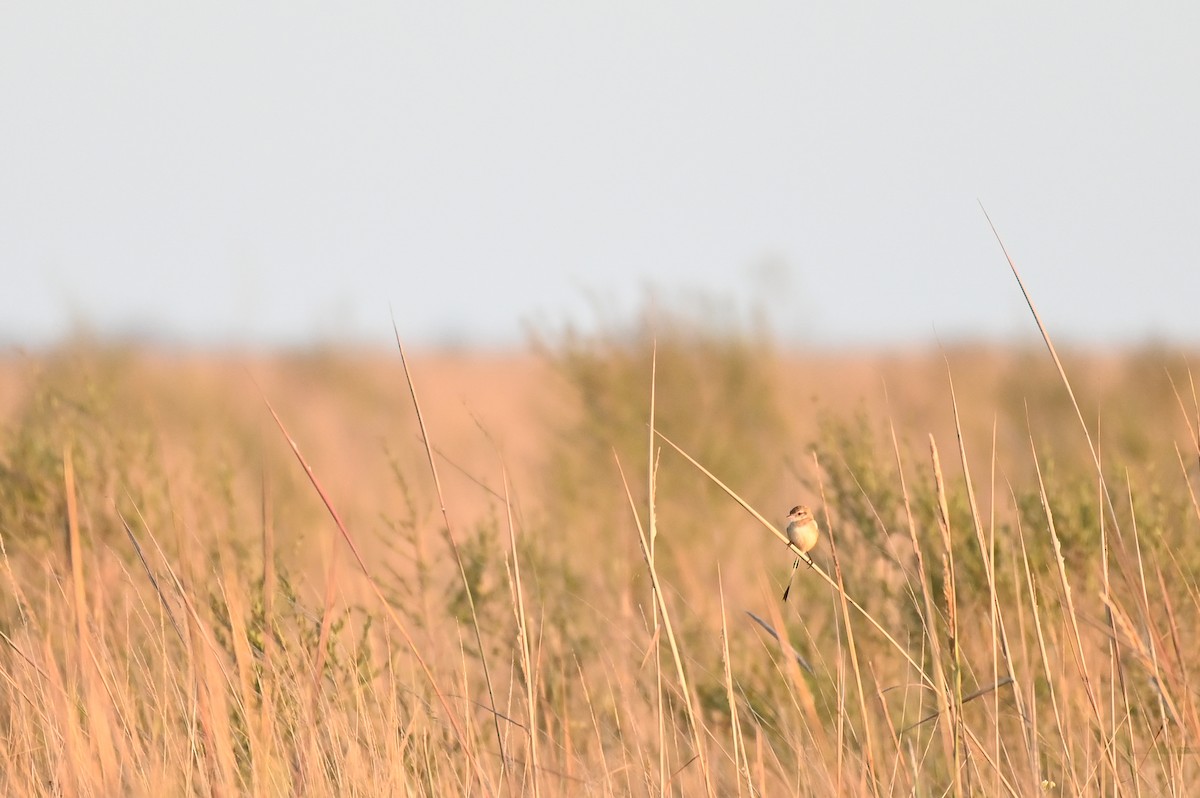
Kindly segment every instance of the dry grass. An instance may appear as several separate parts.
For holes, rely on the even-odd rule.
[[[958,348],[945,353],[779,354],[762,338],[675,325],[540,343],[540,355],[484,356],[323,353],[265,358],[213,357],[75,348],[35,357],[10,356],[0,369],[0,572],[0,793],[7,795],[598,795],[1187,794],[1195,773],[1197,616],[1199,409],[1186,357],[1157,351],[1063,357],[1080,413],[1045,353]],[[775,524],[799,500],[816,507],[826,533],[785,606],[778,597],[794,556]]]

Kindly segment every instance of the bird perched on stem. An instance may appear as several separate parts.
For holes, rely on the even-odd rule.
[[[815,547],[819,536],[819,529],[811,511],[809,507],[802,505],[797,505],[791,509],[787,517],[786,534],[789,542],[802,552],[806,554]],[[797,558],[794,563],[787,587],[783,594],[783,601],[787,601],[795,574],[801,559]]]

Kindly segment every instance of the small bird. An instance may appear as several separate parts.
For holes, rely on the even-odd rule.
[[[818,540],[819,534],[819,528],[810,509],[803,505],[797,505],[791,509],[787,517],[786,534],[789,542],[805,554],[814,548]],[[783,601],[787,601],[794,576],[801,559],[797,558],[794,563],[787,587],[783,594]]]

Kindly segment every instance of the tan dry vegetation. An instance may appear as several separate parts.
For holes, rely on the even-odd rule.
[[[730,496],[668,445],[657,450],[656,496],[648,491],[651,349],[648,337],[555,344],[539,355],[414,354],[409,361],[441,480],[434,484],[398,354],[324,352],[248,357],[73,349],[32,357],[9,355],[0,366],[0,535],[5,546],[0,654],[0,793],[18,795],[759,794],[1182,794],[1195,775],[1196,715],[1197,536],[1194,360],[1160,351],[1068,356],[1066,369],[1102,451],[1115,514],[1105,510],[1083,434],[1045,353],[961,347],[942,353],[778,353],[759,340],[682,335],[659,340],[655,426],[777,525],[793,503],[813,504],[826,534],[787,605],[778,600],[793,556]],[[272,404],[365,558],[364,576],[263,402]],[[779,630],[813,665],[806,674],[745,612]],[[1062,555],[1060,562],[1040,493],[1031,435]],[[973,512],[959,455],[961,429],[977,505]],[[653,521],[657,536],[649,563],[638,537]],[[1010,674],[1014,681],[972,700],[969,694]],[[940,451],[940,472],[930,463],[930,434]],[[265,545],[279,571],[263,571]]]

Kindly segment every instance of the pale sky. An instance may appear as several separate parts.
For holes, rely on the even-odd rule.
[[[520,345],[527,325],[587,324],[595,298],[628,313],[652,285],[665,300],[700,291],[744,310],[763,302],[780,341],[832,346],[878,346],[961,338],[1005,341],[1037,334],[978,204],[982,201],[1002,234],[1053,334],[1084,344],[1200,341],[1200,4],[1024,3],[362,3],[5,3],[0,9],[0,344],[44,345],[82,328],[107,337],[139,334],[194,346],[391,340],[390,307],[406,340]]]

